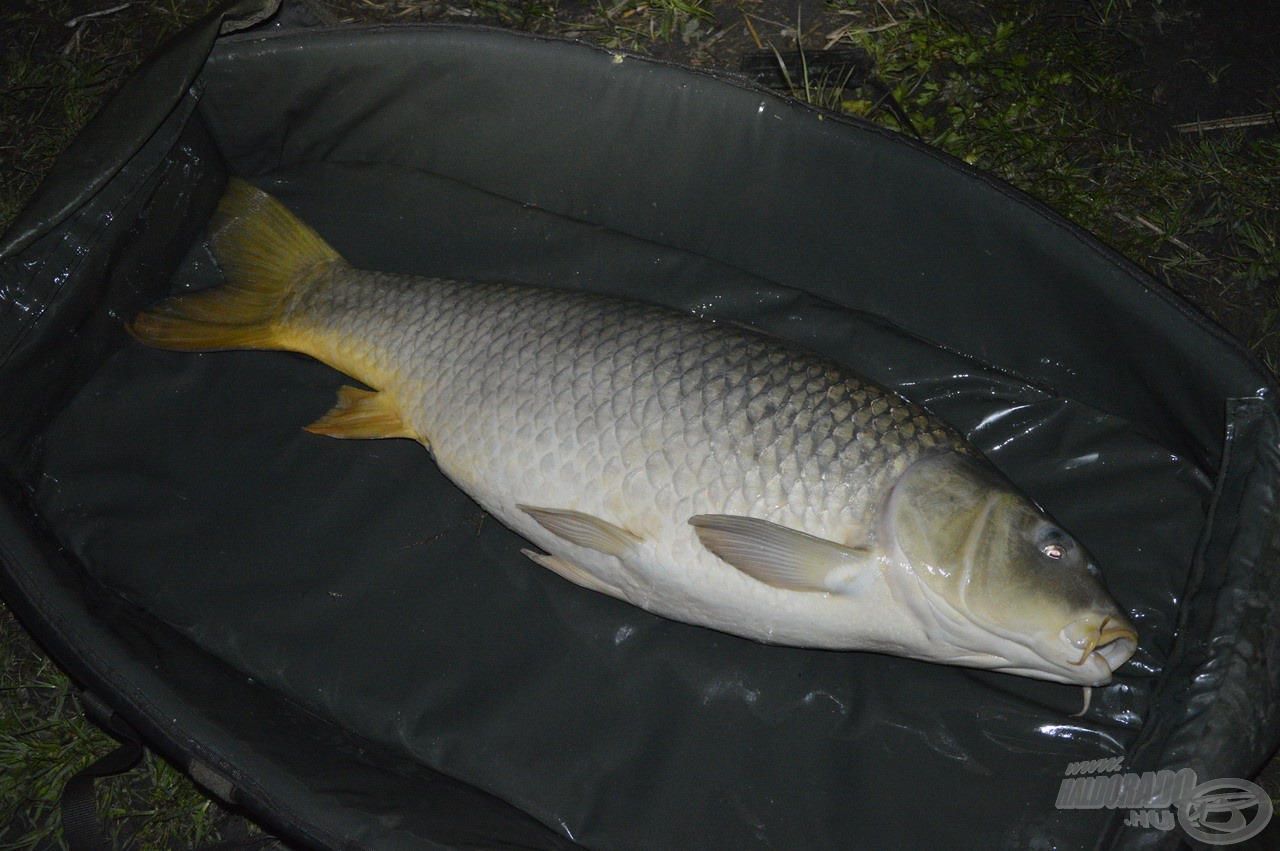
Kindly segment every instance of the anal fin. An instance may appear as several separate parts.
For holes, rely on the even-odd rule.
[[[547,554],[540,554],[528,549],[522,549],[522,553],[539,565],[552,571],[563,578],[583,588],[608,595],[620,600],[627,601],[621,591],[610,583],[600,579],[577,565],[562,558]]]
[[[426,441],[406,426],[398,410],[391,401],[387,393],[344,386],[339,389],[337,404],[326,414],[305,428],[309,432],[343,439],[369,439],[403,437]]]

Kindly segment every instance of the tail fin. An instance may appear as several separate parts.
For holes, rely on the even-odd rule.
[[[312,230],[275,199],[245,181],[233,178],[213,220],[212,248],[228,283],[205,291],[171,297],[137,316],[127,328],[136,339],[159,348],[191,351],[244,348],[267,349],[291,348],[277,317],[281,306],[294,288],[305,283],[318,267],[341,261],[340,256]]]

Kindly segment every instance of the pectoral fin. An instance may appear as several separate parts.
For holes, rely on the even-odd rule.
[[[603,552],[614,556],[621,557],[642,541],[639,537],[624,529],[586,513],[570,510],[542,508],[518,504],[519,508],[548,530],[571,543]]]
[[[567,580],[584,588],[611,596],[617,599],[625,601],[625,597],[615,586],[598,578],[579,566],[562,558],[547,554],[540,554],[528,549],[522,549],[522,553],[528,557],[537,564],[550,570]]]
[[[355,439],[367,439],[402,437],[420,438],[405,425],[399,412],[390,401],[388,394],[344,385],[338,392],[338,401],[334,408],[305,429],[310,432],[338,438]]]
[[[707,549],[732,566],[763,583],[786,590],[829,592],[851,595],[859,592],[875,574],[875,556],[867,550],[849,547],[757,518],[727,515],[696,515],[689,520],[700,540]]]

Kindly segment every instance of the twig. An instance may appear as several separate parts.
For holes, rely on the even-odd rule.
[[[1276,113],[1259,113],[1245,116],[1232,117],[1214,120],[1192,122],[1175,125],[1174,129],[1181,133],[1201,132],[1206,131],[1249,127],[1280,123],[1280,119]]]
[[[734,22],[712,34],[696,45],[698,50],[705,50],[715,44],[729,32],[737,27],[738,23]]]
[[[743,12],[743,18],[748,30],[759,50],[763,50],[764,46],[747,13]]]
[[[890,29],[900,25],[897,21],[877,26],[869,27],[855,27],[855,22],[851,22],[828,34],[828,41],[824,49],[829,50],[839,41],[848,35],[874,33]]]
[[[65,22],[64,26],[71,28],[76,27],[83,22],[90,19],[107,15],[120,11],[132,5],[132,2],[126,2],[111,8],[87,13],[72,18]]]
[[[118,12],[130,6],[132,2],[126,2],[111,8],[87,13],[72,18],[65,22],[64,26],[74,29],[73,35],[59,52],[64,56],[68,55],[79,46],[80,40],[88,20]]]
[[[789,27],[789,24],[781,22],[752,13],[743,12],[744,16],[751,18],[753,18],[758,21],[775,26],[781,29],[785,29]]]
[[[72,50],[78,47],[79,43],[84,27],[83,23],[75,29],[72,36],[60,51],[61,55],[66,56],[70,54]]]
[[[406,549],[429,544],[458,529],[468,526],[474,526],[476,530],[476,535],[479,535],[484,523],[485,515],[481,513],[470,515],[447,527],[420,540],[404,545],[401,549]]]
[[[1136,214],[1131,217],[1115,211],[1114,215],[1119,219],[1131,225],[1136,225],[1144,227],[1186,252],[1194,255],[1205,262],[1211,262],[1207,256],[1178,238],[1170,234],[1145,218]]]

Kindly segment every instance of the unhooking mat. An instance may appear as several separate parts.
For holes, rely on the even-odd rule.
[[[1124,806],[1084,807],[1060,796],[1071,765],[1106,758],[1125,772],[1193,770],[1199,780],[1251,777],[1276,745],[1276,490],[1280,468],[1275,382],[1236,342],[1100,242],[995,179],[891,133],[833,116],[731,79],[585,45],[468,27],[305,27],[302,13],[214,41],[219,22],[255,11],[242,1],[189,29],[137,75],[73,147],[0,246],[0,375],[5,507],[0,527],[0,591],[61,664],[169,757],[294,841],[326,847],[719,848],[1155,848],[1185,835],[1135,823]],[[331,405],[340,374],[287,353],[171,354],[129,341],[121,323],[161,295],[220,282],[202,230],[229,174],[244,176],[280,198],[358,267],[399,272],[589,289],[644,299],[758,327],[826,354],[925,405],[955,425],[1097,556],[1114,596],[1139,626],[1141,649],[1079,719],[1079,688],[875,655],[771,647],[659,618],[563,581],[520,555],[522,542],[446,481],[420,446],[406,441],[336,442],[301,431]]]

